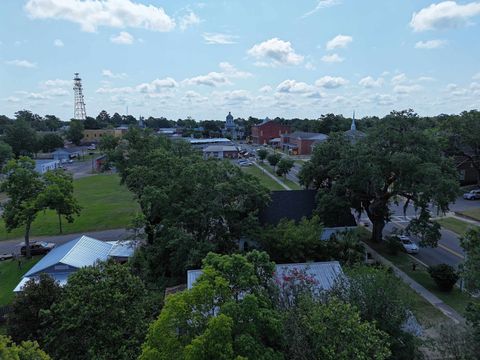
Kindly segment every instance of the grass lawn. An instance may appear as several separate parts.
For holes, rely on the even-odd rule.
[[[461,314],[465,314],[465,309],[469,302],[474,301],[480,301],[473,298],[467,293],[462,291],[456,287],[449,293],[440,291],[433,280],[430,276],[425,267],[416,262],[409,256],[405,253],[401,252],[396,255],[389,255],[383,244],[375,244],[369,241],[368,240],[368,245],[394,264],[401,270],[428,290],[454,309]],[[413,272],[412,265],[414,261],[416,265],[416,270]]]
[[[278,177],[271,166],[269,164],[265,163],[261,164],[261,162],[259,165],[271,174],[277,178],[292,190],[302,190],[302,187],[296,183],[290,180],[283,177]]]
[[[242,171],[251,175],[258,178],[261,184],[271,191],[282,190],[286,190],[282,186],[272,179],[267,175],[263,173],[260,169],[253,165],[254,166],[245,167],[241,167]]]
[[[133,199],[133,195],[125,187],[120,185],[118,176],[114,174],[108,175],[97,175],[74,180],[74,187],[75,195],[82,207],[82,211],[79,217],[71,224],[62,221],[63,227],[63,233],[77,233],[118,228],[123,228],[129,226],[133,215],[139,208],[137,202]],[[52,211],[46,211],[39,214],[32,225],[31,235],[35,236],[50,235],[59,235],[58,220],[56,214]],[[3,220],[0,220],[0,240],[3,240],[23,237],[23,228],[13,230],[10,234],[6,232]]]
[[[480,208],[475,208],[477,209],[464,210],[466,211],[459,212],[462,214],[477,220],[480,221]]]
[[[18,265],[17,261],[8,260],[0,262],[0,306],[4,306],[9,304],[12,300],[14,296],[13,290],[20,280],[24,274],[40,260],[42,256],[33,256],[31,260],[22,259],[22,267],[18,269]]]
[[[470,228],[475,226],[467,222],[451,217],[448,217],[437,220],[437,221],[441,226],[456,233],[460,235],[462,235]]]

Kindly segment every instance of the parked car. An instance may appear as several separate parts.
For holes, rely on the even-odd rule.
[[[405,251],[410,254],[416,254],[419,252],[419,248],[417,244],[412,241],[411,240],[408,236],[403,235],[399,235],[398,238],[402,245]]]
[[[94,144],[92,144],[86,149],[91,150],[96,150],[96,145]]]
[[[14,256],[10,253],[11,254],[6,254],[6,253],[4,254],[0,254],[0,261],[9,260],[7,259],[12,259],[13,257]]]
[[[30,245],[30,250],[32,255],[43,255],[47,253],[51,250],[56,246],[54,243],[50,243],[42,241],[38,241],[40,242],[31,242]],[[24,244],[21,248],[21,254],[25,256],[26,254],[26,247]]]
[[[251,166],[254,164],[251,161],[247,160],[242,160],[238,161],[238,164],[241,166]]]
[[[480,189],[475,189],[477,190],[472,190],[468,192],[463,194],[463,198],[467,200],[473,200],[480,199]]]

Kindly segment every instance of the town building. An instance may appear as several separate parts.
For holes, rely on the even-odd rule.
[[[281,146],[284,151],[288,151],[289,154],[296,155],[309,155],[313,152],[313,147],[317,144],[325,141],[329,138],[326,134],[318,133],[304,132],[297,131],[293,133],[281,134]]]
[[[338,279],[344,276],[341,266],[338,261],[331,261],[329,262],[295,263],[293,264],[277,264],[274,277],[277,283],[281,286],[287,277],[291,276],[293,272],[299,271],[307,275],[315,280],[314,289],[317,293],[330,290],[332,289]],[[187,273],[187,289],[191,289],[197,280],[203,272],[202,270],[189,270]]]
[[[39,174],[43,174],[47,172],[48,171],[54,170],[60,167],[60,162],[59,160],[51,159],[46,159],[42,160],[36,159],[35,162],[35,171],[39,173]]]
[[[358,130],[357,130],[356,126],[355,117],[355,111],[353,114],[352,122],[350,130],[347,130],[344,134],[351,143],[355,143],[366,136],[366,134],[365,133]]]
[[[22,291],[25,284],[31,279],[38,280],[41,273],[47,274],[62,286],[66,284],[69,276],[81,268],[93,265],[99,261],[105,261],[109,259],[113,259],[119,262],[126,262],[133,254],[136,243],[132,241],[115,241],[105,242],[86,236],[82,236],[53,249],[46,255],[27,272],[15,288],[14,292]]]
[[[211,158],[226,159],[237,159],[239,155],[239,150],[236,146],[230,145],[209,145],[203,149],[203,155],[205,159]]]
[[[187,140],[194,148],[203,150],[205,148],[211,145],[233,145],[233,143],[230,139],[226,138],[203,138],[199,139],[193,138],[182,138]]]
[[[83,132],[83,137],[82,142],[87,143],[96,143],[100,141],[102,137],[109,135],[115,137],[120,138],[125,135],[128,130],[128,126],[122,126],[112,129],[85,129]]]
[[[251,131],[252,142],[258,145],[262,145],[269,144],[270,141],[277,138],[281,138],[282,134],[287,134],[291,132],[290,126],[281,124],[277,122],[271,120],[267,118],[260,124],[252,126]]]
[[[227,136],[233,139],[240,139],[244,137],[244,128],[235,124],[234,119],[231,113],[230,111],[226,117],[226,120],[224,128],[222,130],[222,134],[223,136]]]

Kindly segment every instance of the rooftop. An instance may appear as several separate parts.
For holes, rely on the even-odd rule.
[[[230,145],[210,145],[203,149],[203,152],[212,152],[231,151],[238,151],[238,149],[236,146]]]
[[[283,134],[280,136],[284,137],[295,138],[305,140],[313,140],[322,141],[328,139],[328,135],[326,135],[321,133],[303,132],[297,131],[290,134]]]
[[[231,140],[226,138],[212,138],[200,139],[196,139],[190,138],[192,139],[188,139],[188,140],[192,145],[199,144],[220,143],[231,143]]]

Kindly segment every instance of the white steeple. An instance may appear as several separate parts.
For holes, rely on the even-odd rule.
[[[354,110],[353,115],[351,127],[351,131],[356,131],[355,115],[355,111]]]

